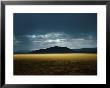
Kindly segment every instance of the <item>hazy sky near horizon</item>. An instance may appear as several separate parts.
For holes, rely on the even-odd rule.
[[[50,47],[55,46],[67,47],[72,49],[81,48],[92,48],[97,47],[97,14],[95,13],[14,13],[14,51],[23,50],[32,50],[46,48]]]

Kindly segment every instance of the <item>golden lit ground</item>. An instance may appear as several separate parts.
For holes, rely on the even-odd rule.
[[[77,53],[73,54],[69,53],[67,54],[15,54],[14,56],[15,58],[13,59],[19,59],[17,60],[24,59],[33,59],[40,60],[38,59],[42,60],[40,59],[44,60],[48,59],[49,60],[90,60],[88,59],[92,60],[90,59],[96,59],[96,56],[98,55],[94,54],[89,54]]]
[[[17,75],[96,75],[97,73],[97,54],[80,53],[68,53],[66,54],[15,54],[14,57],[14,74]]]

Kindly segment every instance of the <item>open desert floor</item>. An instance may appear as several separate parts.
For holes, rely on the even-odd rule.
[[[14,75],[97,75],[97,54],[83,53],[68,53],[64,54],[14,54]]]

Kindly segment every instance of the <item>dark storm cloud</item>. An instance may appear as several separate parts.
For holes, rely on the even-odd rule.
[[[46,48],[52,46],[58,45],[59,46],[65,46],[71,48],[83,48],[96,47],[97,45],[97,14],[93,13],[56,13],[41,13],[43,14],[37,13],[17,13],[15,14],[14,15],[14,32],[15,38],[18,40],[14,41],[14,42],[16,49],[20,50],[21,49],[27,50],[34,49]],[[16,41],[20,43],[16,44]]]

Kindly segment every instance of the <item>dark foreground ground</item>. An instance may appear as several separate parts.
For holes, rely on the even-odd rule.
[[[45,59],[41,60],[43,59],[14,59],[14,75],[96,75],[97,73],[97,60],[96,58],[88,59],[87,58],[84,60],[80,59],[78,60],[74,59],[62,60],[61,59],[57,60],[59,59],[55,60],[55,59],[53,60]]]

